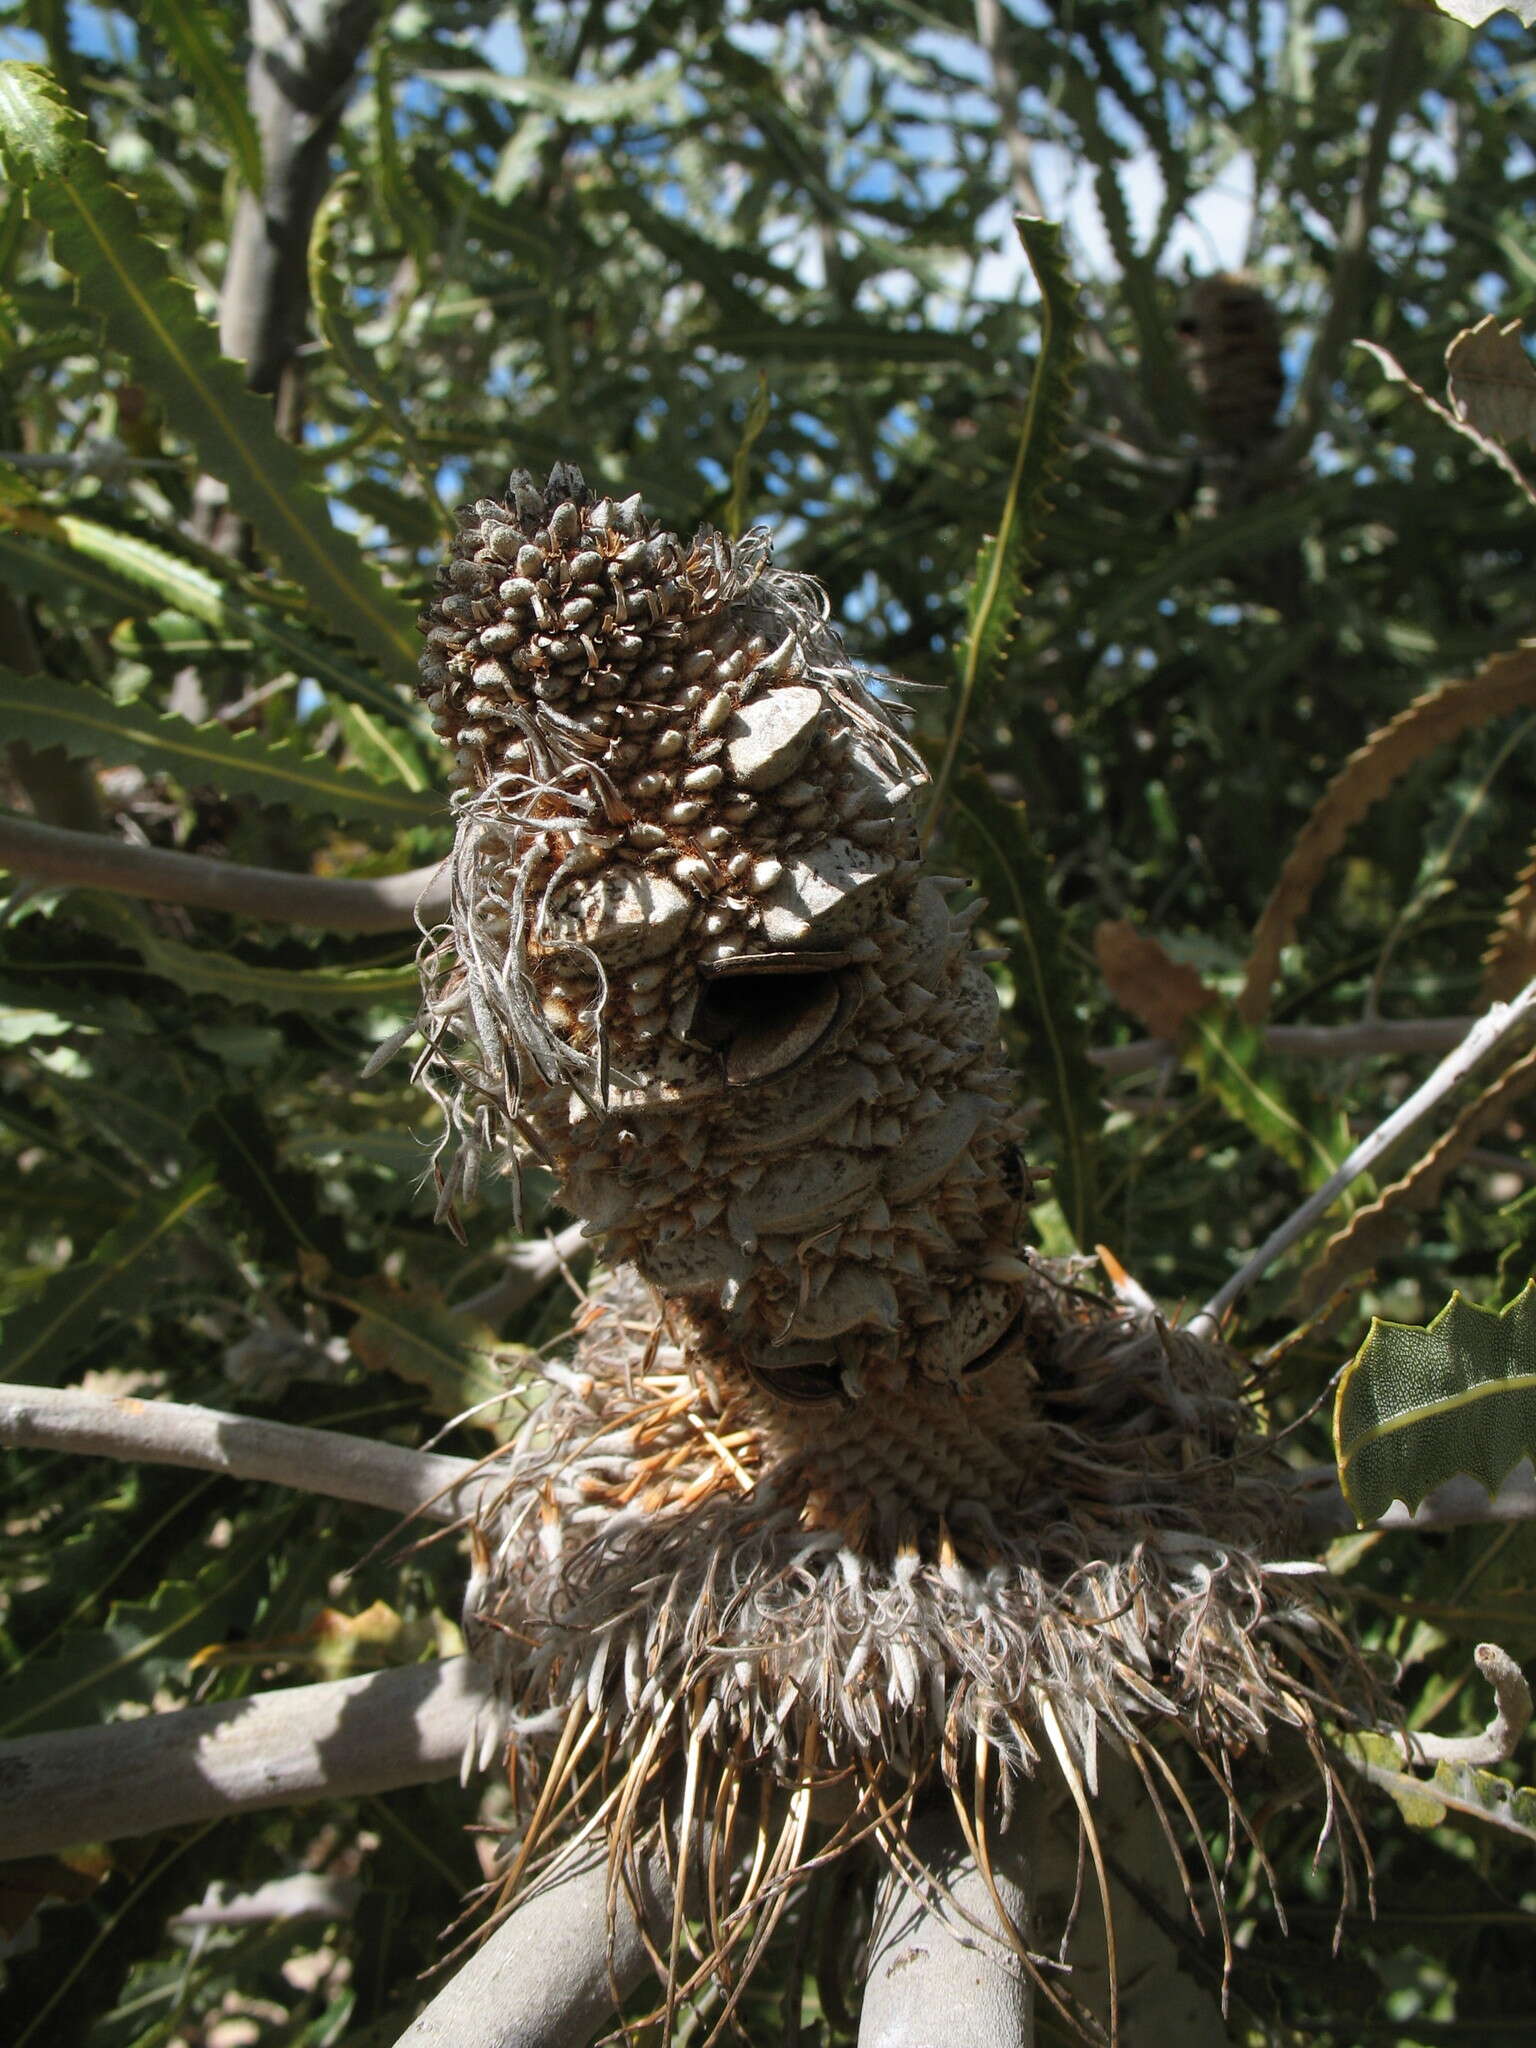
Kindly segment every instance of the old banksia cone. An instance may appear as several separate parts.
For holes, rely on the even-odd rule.
[[[617,1267],[583,1312],[583,1335],[505,1458],[505,1499],[484,1533],[465,1623],[510,1703],[520,1783],[529,1783],[544,1732],[559,1738],[510,1882],[536,1868],[561,1800],[608,1828],[617,1865],[670,1801],[685,1863],[708,1865],[707,1960],[720,1964],[817,1849],[816,1787],[840,1786],[833,1843],[902,1833],[905,1793],[940,1774],[974,1826],[988,1825],[989,1786],[1047,1758],[1081,1794],[1102,1732],[1163,1784],[1172,1732],[1229,1778],[1229,1761],[1277,1722],[1301,1733],[1327,1773],[1316,1719],[1334,1657],[1306,1581],[1272,1566],[1295,1532],[1287,1495],[1219,1347],[1101,1300],[1020,1248],[1030,1188],[992,988],[951,883],[922,873],[915,824],[924,771],[887,702],[852,667],[814,583],[773,568],[765,537],[678,539],[562,468],[467,509],[424,628],[423,690],[456,767],[452,916],[425,944],[424,1074],[448,1114],[444,1207],[471,1193],[482,1161],[542,1160]],[[781,1834],[742,1863],[731,1842],[743,1780],[755,1780]]]
[[[470,1146],[517,1132],[557,1173],[564,1201],[695,1320],[699,1342],[796,1399],[857,1398],[909,1374],[949,1385],[984,1362],[1018,1321],[1025,1273],[1015,1254],[1028,1187],[990,984],[945,886],[920,872],[914,800],[924,772],[896,722],[853,671],[810,585],[771,569],[763,536],[681,542],[646,523],[634,502],[591,501],[574,471],[558,469],[544,494],[517,477],[507,504],[483,500],[466,519],[428,624],[424,682],[437,727],[455,751],[460,813],[453,961],[440,981],[436,1012],[476,1037],[457,1112]]]

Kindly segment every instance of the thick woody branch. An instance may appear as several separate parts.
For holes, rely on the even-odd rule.
[[[607,1842],[587,1842],[487,1940],[400,2037],[395,2048],[586,2048],[622,1999],[642,1982],[650,1962],[634,1902],[620,1886],[612,1928],[607,1915]],[[665,1858],[658,1851],[641,1860],[638,1890],[651,1943],[664,1947],[672,1922],[673,1886]]]
[[[915,1818],[908,1840],[913,1856],[931,1878],[894,1867],[884,1879],[876,1902],[858,2048],[936,2048],[936,2043],[985,2042],[989,2048],[1030,2048],[1035,2039],[1033,1988],[1023,1962],[1004,1939],[990,1888],[947,1800]],[[1031,1856],[1035,1847],[1018,1824],[998,1846],[991,1865],[997,1896],[1014,1927],[1027,1936],[1034,1912]]]
[[[448,884],[438,865],[374,880],[335,879],[239,865],[170,850],[140,847],[96,834],[62,829],[9,815],[0,815],[0,867],[48,882],[93,888],[252,918],[339,932],[411,930],[419,918],[427,924],[447,910]]]
[[[374,1794],[456,1775],[466,1752],[494,1716],[481,1666],[465,1656],[437,1664],[387,1670],[210,1707],[192,1707],[110,1726],[45,1734],[0,1743],[0,1855],[11,1858],[50,1854],[83,1842],[136,1835],[304,1801]]]
[[[483,1503],[502,1483],[466,1459],[415,1450],[342,1433],[265,1421],[192,1405],[30,1386],[0,1387],[0,1446],[55,1450],[215,1472],[378,1507],[399,1515],[453,1522]]]
[[[223,352],[246,363],[248,382],[255,391],[273,392],[304,337],[308,306],[307,249],[314,216],[325,187],[329,155],[353,76],[376,15],[375,0],[250,0],[252,48],[246,83],[265,167],[262,193],[243,195],[236,214],[220,308],[220,335]]]

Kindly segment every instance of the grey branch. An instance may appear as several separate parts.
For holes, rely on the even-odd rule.
[[[1338,1197],[1357,1177],[1370,1170],[1407,1132],[1420,1122],[1486,1055],[1526,1027],[1536,996],[1535,980],[1510,1003],[1495,1003],[1414,1092],[1350,1153],[1333,1175],[1286,1219],[1191,1320],[1191,1329],[1206,1320],[1215,1329],[1246,1289],[1326,1214]]]
[[[374,880],[336,879],[240,865],[169,850],[140,847],[93,833],[72,831],[0,813],[0,867],[43,880],[228,912],[234,915],[341,932],[410,930],[419,919],[428,925],[448,908],[448,884],[439,865]]]
[[[1264,1031],[1265,1048],[1278,1055],[1307,1058],[1346,1058],[1383,1054],[1401,1056],[1422,1052],[1443,1053],[1461,1043],[1478,1020],[1470,1016],[1362,1022],[1339,1026],[1270,1026]],[[1123,1045],[1090,1049],[1089,1058],[1106,1075],[1118,1078],[1169,1064],[1176,1059],[1176,1049],[1171,1040],[1146,1038]]]
[[[455,1521],[500,1490],[502,1482],[465,1459],[422,1451],[337,1432],[266,1421],[197,1406],[64,1389],[14,1385],[0,1388],[0,1446],[56,1450],[225,1473],[237,1478],[276,1483],[305,1492],[363,1503],[400,1515]]]
[[[942,2048],[949,2043],[986,2043],[988,2048],[1030,2048],[1035,2039],[1033,1987],[1023,1962],[1005,1940],[987,1883],[947,1799],[916,1816],[909,1838],[913,1855],[937,1885],[919,1873],[893,1868],[882,1883],[875,1907],[858,2048]],[[998,1895],[1014,1926],[1027,1936],[1034,1917],[1032,1857],[1035,1847],[1023,1822],[1018,1820],[992,1859]]]
[[[364,1890],[359,1880],[301,1871],[284,1878],[275,1879],[246,1892],[230,1894],[222,1883],[214,1883],[201,1903],[178,1912],[170,1923],[173,1928],[234,1927],[313,1918],[333,1922],[351,1918]]]
[[[191,1707],[103,1727],[42,1734],[0,1743],[0,1859],[47,1855],[83,1842],[136,1835],[314,1799],[354,1798],[453,1776],[494,1715],[482,1668],[466,1656],[439,1663],[380,1671],[348,1679],[284,1690],[218,1706]]]
[[[505,1270],[500,1278],[482,1291],[453,1304],[454,1313],[496,1326],[529,1303],[554,1277],[592,1248],[592,1240],[585,1235],[585,1227],[579,1220],[553,1236],[527,1240],[510,1247],[505,1256]]]
[[[248,384],[257,391],[273,392],[303,339],[309,298],[306,267],[310,230],[326,182],[329,153],[358,61],[374,22],[376,0],[250,0],[251,57],[246,75],[249,100],[261,144],[264,169],[263,192],[242,194],[234,223],[220,309],[220,340],[224,353],[246,363]]]
[[[1405,1737],[1412,1760],[1446,1761],[1484,1768],[1508,1761],[1513,1756],[1532,1719],[1533,1705],[1530,1689],[1518,1665],[1499,1645],[1483,1642],[1474,1652],[1478,1668],[1494,1689],[1496,1714],[1481,1733],[1468,1737],[1445,1737],[1415,1732]]]
[[[615,1991],[622,1999],[644,1979],[650,1960],[633,1903],[621,1885],[610,1939],[607,1908],[607,1845],[602,1841],[589,1841],[552,1871],[547,1882],[524,1902],[452,1978],[398,2040],[397,2048],[585,2048],[616,2008]],[[665,1859],[658,1851],[641,1862],[639,1891],[651,1942],[664,1949],[672,1923],[673,1889]]]
[[[993,97],[1008,158],[1013,201],[1020,212],[1042,218],[1046,211],[1030,164],[1030,144],[1019,120],[1022,86],[1006,42],[1005,11],[1000,0],[976,0],[975,13],[977,37],[991,70]]]
[[[1536,1475],[1529,1460],[1521,1462],[1491,1497],[1481,1483],[1467,1476],[1456,1477],[1433,1490],[1414,1511],[1398,1501],[1368,1527],[1387,1532],[1413,1531],[1428,1532],[1468,1525],[1536,1520]],[[1295,1482],[1303,1491],[1303,1511],[1319,1542],[1354,1531],[1357,1526],[1342,1493],[1334,1467],[1298,1471]]]

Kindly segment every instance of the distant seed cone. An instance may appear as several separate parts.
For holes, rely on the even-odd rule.
[[[1180,342],[1208,438],[1214,446],[1241,455],[1258,447],[1273,433],[1285,384],[1278,320],[1265,292],[1242,277],[1222,274],[1198,280],[1184,294],[1177,323]]]
[[[1295,1520],[1221,1348],[1104,1302],[1019,1248],[1030,1186],[991,985],[945,883],[921,873],[914,811],[924,772],[893,714],[850,664],[813,583],[772,569],[764,535],[678,541],[561,469],[467,510],[425,629],[424,689],[438,730],[455,750],[458,822],[451,921],[424,946],[426,1078],[445,1106],[457,1151],[443,1173],[444,1208],[471,1192],[481,1162],[536,1156],[621,1266],[584,1312],[582,1342],[506,1456],[506,1493],[465,1613],[470,1642],[497,1668],[519,1741],[559,1731],[553,1774],[510,1876],[514,1890],[537,1865],[560,1787],[603,1816],[621,1859],[665,1799],[710,1872],[708,1961],[719,1966],[812,1852],[811,1791],[838,1785],[852,1807],[839,1838],[903,1826],[887,1809],[936,1767],[985,1826],[987,1764],[1030,1773],[1041,1758],[1090,1783],[1100,1731],[1139,1758],[1153,1785],[1172,1729],[1217,1769],[1276,1724],[1301,1734],[1327,1778],[1319,1707],[1355,1687],[1350,1657],[1303,1580],[1267,1566],[1295,1541]],[[718,1826],[749,1779],[792,1789],[776,1850],[736,1874]]]

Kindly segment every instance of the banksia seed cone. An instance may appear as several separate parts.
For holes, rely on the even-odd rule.
[[[469,1030],[477,1042],[455,1110],[468,1154],[515,1133],[556,1171],[563,1201],[663,1292],[686,1304],[700,1345],[801,1400],[856,1397],[909,1372],[952,1383],[1005,1341],[1024,1300],[1016,1248],[1028,1188],[990,982],[941,883],[920,873],[914,798],[924,772],[895,722],[853,671],[809,584],[771,569],[763,535],[682,543],[644,522],[635,503],[592,502],[574,471],[557,469],[545,494],[515,477],[509,504],[483,501],[467,514],[427,627],[424,685],[437,728],[456,750],[460,816],[453,945],[432,1007],[446,1031]]]
[[[1218,448],[1240,455],[1257,448],[1273,433],[1284,386],[1278,321],[1267,296],[1240,276],[1218,275],[1196,281],[1183,295],[1178,322],[1181,347],[1209,442]]]
[[[522,1770],[540,1733],[560,1739],[508,1883],[514,1892],[547,1849],[545,1821],[564,1801],[610,1829],[617,1868],[682,1783],[681,1860],[708,1866],[708,1959],[720,1963],[812,1854],[812,1792],[836,1785],[845,1803],[822,1857],[875,1829],[899,1839],[911,1790],[938,1765],[971,1825],[987,1827],[989,1759],[1027,1775],[1051,1754],[1086,1812],[1099,1731],[1135,1757],[1150,1787],[1169,1774],[1161,1739],[1176,1729],[1229,1784],[1229,1760],[1277,1722],[1301,1733],[1328,1777],[1317,1721],[1348,1648],[1328,1645],[1308,1583],[1270,1565],[1296,1524],[1222,1347],[1100,1300],[1018,1247],[1030,1187],[991,985],[946,883],[921,872],[914,809],[925,772],[893,715],[850,664],[814,583],[773,569],[763,535],[678,541],[562,468],[467,509],[425,629],[423,685],[436,727],[455,753],[457,827],[450,923],[424,945],[426,1075],[450,1120],[443,1208],[471,1192],[481,1163],[533,1154],[621,1265],[583,1312],[581,1342],[505,1456],[506,1486],[465,1609],[469,1642],[499,1673]],[[731,1834],[743,1777],[791,1790],[777,1846],[737,1867]]]

